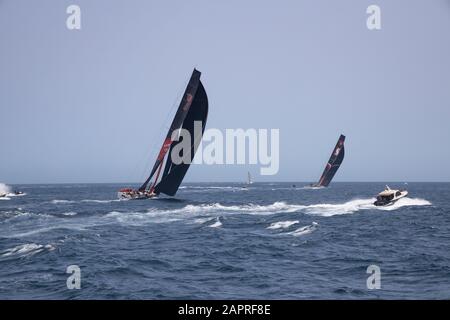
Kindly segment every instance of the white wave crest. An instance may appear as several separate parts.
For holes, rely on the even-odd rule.
[[[276,202],[269,205],[257,205],[253,204],[237,205],[226,206],[219,203],[210,204],[194,205],[188,205],[181,209],[175,210],[177,212],[193,213],[220,212],[238,213],[253,214],[266,214],[283,213],[296,212],[306,207],[302,205],[295,205],[287,204],[284,202]]]
[[[65,212],[63,213],[62,214],[62,215],[67,216],[73,216],[77,215],[77,212]]]
[[[291,232],[287,232],[286,234],[289,234],[296,237],[305,235],[309,234],[313,232],[317,229],[318,223],[313,221],[311,225],[301,227]]]
[[[98,200],[92,199],[94,200],[88,199],[84,199],[86,200],[81,200],[81,202],[90,203],[105,203],[118,202],[122,200],[119,199],[103,200]]]
[[[209,227],[214,228],[218,228],[222,226],[222,222],[220,220],[218,216],[216,219],[216,222],[210,225],[209,226]]]
[[[293,225],[296,224],[300,223],[299,222],[298,220],[293,221],[289,221],[289,220],[287,221],[281,221],[272,223],[271,225],[266,228],[269,229],[284,229],[288,228]]]
[[[51,203],[54,204],[68,204],[73,203],[76,201],[66,200],[62,200],[54,199],[56,200],[52,200]]]
[[[207,217],[203,218],[198,218],[194,220],[194,223],[199,224],[203,224],[215,219],[214,217]]]

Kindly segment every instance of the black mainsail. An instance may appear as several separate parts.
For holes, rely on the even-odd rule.
[[[313,186],[327,187],[330,183],[340,166],[343,161],[345,153],[344,143],[345,139],[345,136],[341,134],[335,147],[326,166],[322,175],[318,183]]]
[[[154,188],[154,192],[158,194],[161,193],[171,196],[175,195],[190,165],[193,160],[200,141],[202,138],[206,123],[208,112],[208,101],[205,89],[199,80],[198,88],[189,111],[183,124],[182,129],[189,131],[191,140],[190,143],[191,148],[190,153],[190,160],[187,164],[183,162],[178,164],[173,163],[171,155],[177,145],[184,142],[182,139],[173,143],[172,143],[161,180]],[[197,133],[194,129],[196,121],[197,122],[201,123],[201,131]],[[183,153],[178,156],[183,157]]]
[[[156,194],[163,193],[172,196],[176,193],[194,157],[198,144],[202,137],[206,123],[208,111],[208,101],[206,92],[200,80],[201,73],[198,70],[194,69],[172,123],[149,176],[139,189],[140,192],[145,192],[151,180],[156,173],[155,179],[148,191]],[[177,144],[182,143],[182,139],[178,141],[172,140],[172,136],[175,130],[185,129],[189,131],[191,138],[191,150],[190,155],[191,161],[187,163],[182,162],[178,164],[173,163],[171,155],[174,148]],[[201,121],[201,126],[202,130],[198,133],[194,132],[194,125],[195,121]],[[161,178],[158,183],[158,179],[166,157],[166,164]]]

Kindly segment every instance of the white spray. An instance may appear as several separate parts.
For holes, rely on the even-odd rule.
[[[10,187],[3,183],[0,183],[0,195],[5,195],[10,193],[11,191]]]

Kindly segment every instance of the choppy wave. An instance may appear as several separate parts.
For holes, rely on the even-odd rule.
[[[20,238],[27,237],[32,235],[36,235],[52,231],[64,229],[82,232],[87,231],[87,228],[95,226],[100,224],[93,222],[86,223],[68,223],[54,224],[50,226],[46,227],[38,228],[33,228],[32,230],[20,232],[11,232],[11,234],[4,235],[5,237],[10,238]]]
[[[33,243],[26,243],[28,244],[19,245],[15,247],[7,249],[2,252],[0,256],[3,257],[19,256],[21,257],[30,256],[41,252],[45,250],[50,251],[54,250],[56,248],[50,244],[44,245]]]
[[[271,225],[266,228],[269,229],[284,229],[288,228],[293,225],[296,224],[300,223],[299,222],[298,220],[293,221],[287,220],[289,221],[282,221],[271,223]]]

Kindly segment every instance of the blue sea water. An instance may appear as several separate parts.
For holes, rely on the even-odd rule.
[[[222,183],[183,184],[175,198],[127,201],[116,200],[116,191],[124,185],[103,184],[33,185],[13,186],[27,193],[19,197],[9,196],[0,200],[0,299],[425,299],[450,299],[450,183],[411,183],[407,185],[392,183],[391,187],[407,187],[411,195],[390,207],[380,208],[372,205],[374,195],[385,187],[380,183],[333,183],[329,189],[306,189],[302,183],[256,183],[244,189],[242,184]],[[69,290],[66,285],[68,265],[78,265],[81,270],[81,289]],[[368,265],[378,265],[381,271],[381,289],[367,289]]]

